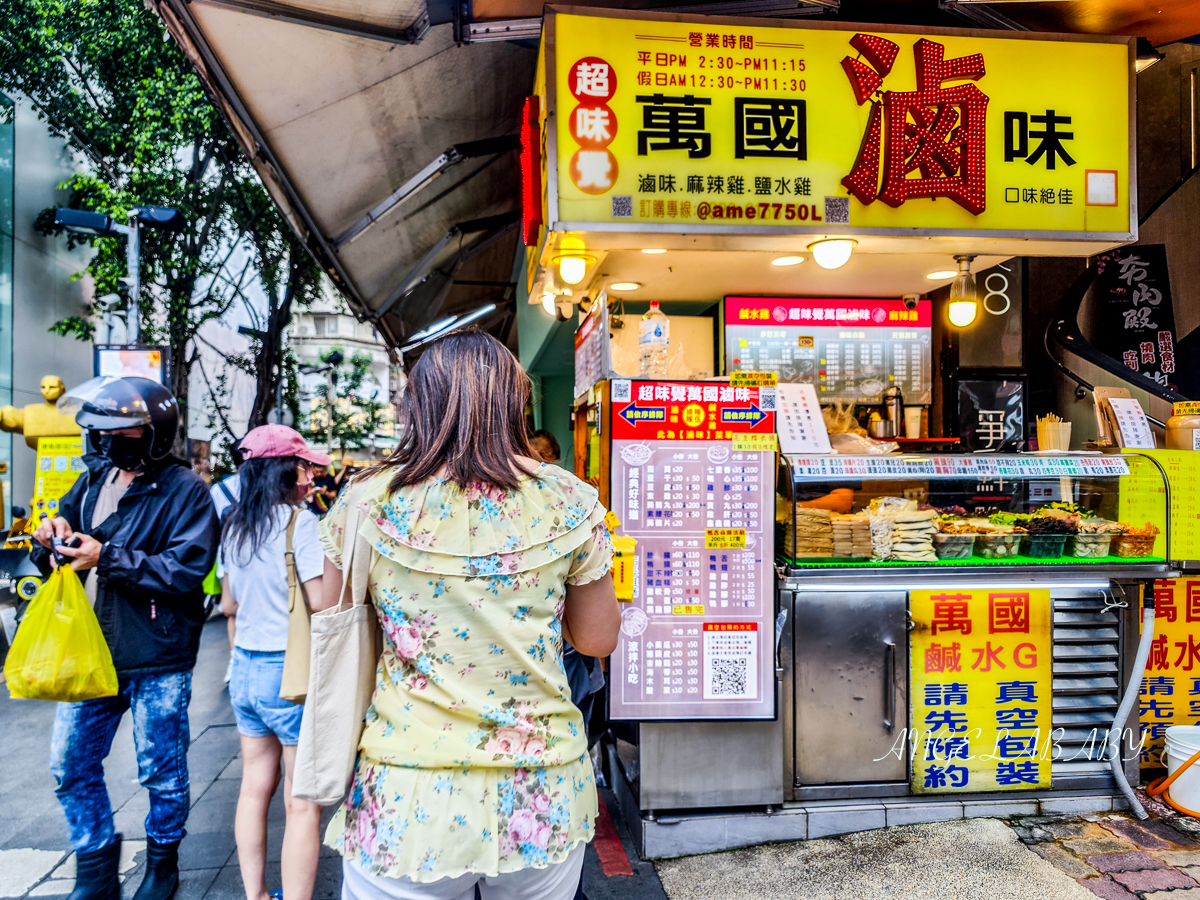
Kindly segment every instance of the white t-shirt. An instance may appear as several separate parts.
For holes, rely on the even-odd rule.
[[[235,644],[238,648],[260,651],[284,651],[287,645],[288,617],[288,586],[285,556],[287,524],[292,507],[281,505],[276,508],[275,521],[269,539],[263,543],[255,556],[247,560],[244,550],[240,554],[228,546],[222,548],[223,563],[233,597],[238,603]],[[301,584],[323,574],[325,556],[318,535],[318,517],[308,510],[299,510],[292,543],[298,574]]]

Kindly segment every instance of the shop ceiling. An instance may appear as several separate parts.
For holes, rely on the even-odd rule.
[[[390,345],[397,346],[442,315],[467,312],[494,301],[500,308],[481,325],[495,324],[513,295],[512,270],[519,239],[515,216],[519,207],[517,158],[503,139],[517,132],[522,101],[532,86],[542,0],[148,0],[188,55],[280,209],[341,290],[356,316],[371,320]],[[1137,34],[1161,43],[1200,33],[1200,5],[1190,0],[1168,0],[1151,6],[1135,0],[976,3],[969,0],[919,0],[879,3],[827,0],[736,0],[703,4],[637,0],[583,1],[588,6],[766,17],[825,16],[842,20]],[[785,290],[880,294],[929,289],[923,275],[954,251],[936,247],[928,258],[861,253],[843,270],[822,273],[811,261],[781,274],[755,265],[763,254],[745,250],[747,267],[724,253],[715,260],[694,252],[679,279],[660,275],[668,261],[610,254],[610,266],[629,265],[622,277],[661,286],[662,299],[723,292],[767,291],[786,281]],[[398,203],[393,198],[426,179],[433,179]]]

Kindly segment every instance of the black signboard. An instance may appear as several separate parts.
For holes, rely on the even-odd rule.
[[[1095,287],[1094,346],[1131,369],[1172,389],[1178,386],[1175,325],[1165,244],[1144,244],[1120,248],[1098,256]]]
[[[1026,442],[1026,413],[1027,379],[1023,373],[998,370],[980,370],[960,369],[951,376],[954,405],[952,409],[952,424],[956,435],[961,438],[963,449],[970,451],[1016,452],[1024,449]]]

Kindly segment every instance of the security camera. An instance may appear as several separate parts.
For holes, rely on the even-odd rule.
[[[905,308],[909,310],[915,310],[918,306],[921,296],[920,294],[913,293],[903,295],[903,300]]]

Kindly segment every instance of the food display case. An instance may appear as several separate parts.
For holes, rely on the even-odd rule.
[[[1169,483],[1156,460],[1133,453],[1115,455],[781,456],[776,513],[776,556],[780,577],[782,711],[785,746],[785,797],[790,802],[867,799],[943,793],[978,794],[1024,790],[1112,790],[1112,776],[1102,747],[1131,671],[1142,588],[1171,572]],[[1125,771],[1137,781],[1137,712],[1129,719]]]

